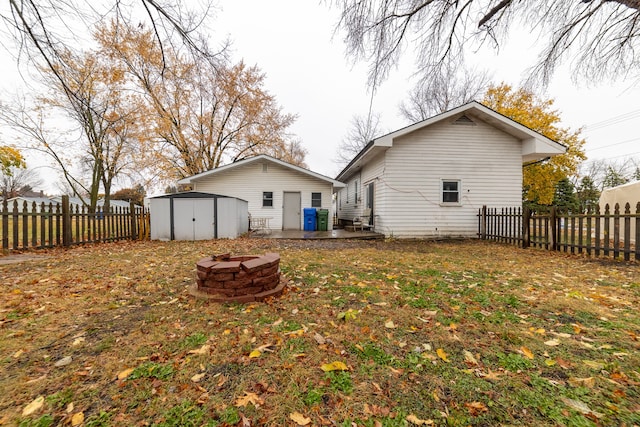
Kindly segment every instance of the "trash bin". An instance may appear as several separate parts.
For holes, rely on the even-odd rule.
[[[319,209],[317,214],[318,230],[321,231],[327,231],[328,229],[328,217],[329,211],[326,209]]]
[[[315,231],[316,229],[316,209],[314,208],[304,208],[304,231]]]

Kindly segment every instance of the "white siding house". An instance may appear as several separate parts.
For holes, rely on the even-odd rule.
[[[269,228],[274,230],[287,229],[295,229],[299,230],[303,228],[303,208],[329,209],[329,219],[332,215],[332,196],[334,189],[342,188],[344,184],[328,177],[265,155],[258,155],[180,180],[179,185],[191,185],[193,191],[217,194],[247,200],[249,214],[255,218],[268,218]]]
[[[14,211],[14,207],[17,203],[17,209],[19,213],[27,213],[32,212],[41,213],[43,205],[45,213],[51,211],[56,212],[56,202],[48,197],[38,197],[19,196],[7,199],[7,208],[8,212]],[[0,210],[2,210],[2,206],[0,206]],[[34,202],[35,204],[35,211],[34,208]]]
[[[507,207],[520,206],[522,202],[522,164],[535,161],[566,152],[564,146],[476,102],[472,102],[439,115],[391,133],[371,141],[336,178],[347,185],[337,193],[338,219],[347,223],[362,213],[364,208],[371,208],[374,230],[387,236],[404,237],[477,236],[477,211],[484,205],[491,207]]]

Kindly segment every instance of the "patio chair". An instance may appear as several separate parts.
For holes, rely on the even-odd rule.
[[[361,216],[354,217],[352,223],[354,231],[360,228],[361,231],[364,231],[366,229],[371,229],[372,225],[370,224],[371,218],[371,208],[365,208]]]

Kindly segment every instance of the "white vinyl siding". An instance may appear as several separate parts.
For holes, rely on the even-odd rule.
[[[250,214],[255,217],[269,217],[269,227],[277,230],[282,229],[283,203],[283,192],[300,192],[302,208],[311,207],[312,191],[321,193],[322,206],[320,208],[329,210],[330,219],[332,214],[332,184],[322,180],[287,168],[274,163],[253,162],[246,165],[230,169],[220,173],[204,177],[193,182],[193,191],[198,191],[230,196],[248,201],[248,209]],[[273,192],[273,207],[263,207],[263,192]],[[301,214],[301,228],[303,219]]]
[[[519,140],[476,118],[476,126],[464,126],[452,125],[450,121],[439,122],[394,140],[393,146],[384,153],[383,170],[376,182],[376,203],[374,210],[376,217],[376,231],[389,236],[404,237],[477,236],[477,211],[484,205],[492,207],[521,206],[522,188],[522,146]],[[453,177],[461,182],[460,207],[442,206],[442,180]],[[366,165],[361,172],[363,182],[375,174],[373,170],[380,170],[380,161]]]

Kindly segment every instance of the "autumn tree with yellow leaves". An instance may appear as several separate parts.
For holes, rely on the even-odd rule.
[[[143,94],[145,102],[140,107],[144,117],[147,138],[142,143],[149,163],[166,179],[182,178],[212,169],[226,163],[257,154],[267,154],[295,164],[303,164],[306,151],[287,131],[297,117],[283,112],[276,100],[264,87],[265,76],[257,66],[248,66],[244,62],[230,63],[220,58],[215,61],[184,55],[171,51],[162,51],[155,42],[152,30],[113,23],[99,29],[96,35],[103,53],[113,62],[123,64],[132,84]]]
[[[12,171],[11,172],[12,168],[17,167],[25,167],[25,162],[23,157],[20,151],[14,147],[8,146],[0,146],[0,173],[7,175],[11,175]]]
[[[515,90],[509,85],[503,83],[488,89],[483,100],[483,104],[496,111],[567,147],[566,153],[541,162],[523,165],[523,199],[525,203],[548,205],[552,203],[556,186],[562,179],[576,174],[580,163],[586,158],[583,148],[585,140],[580,137],[581,130],[574,131],[567,128],[560,127],[560,116],[558,111],[553,109],[553,100],[540,98],[530,91],[522,88]]]

